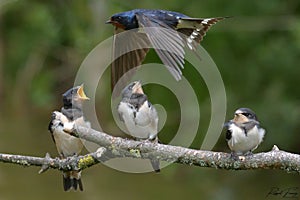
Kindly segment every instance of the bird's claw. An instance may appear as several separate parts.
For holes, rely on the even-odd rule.
[[[235,152],[231,152],[230,157],[232,159],[236,161],[240,160],[239,159],[239,157]]]
[[[248,157],[252,157],[254,155],[252,151],[248,151],[248,152],[244,154],[244,155]]]
[[[236,161],[244,161],[246,158],[247,156],[248,158],[253,156],[253,155],[252,151],[249,151],[247,152],[243,155],[238,155],[234,152],[231,152],[231,153],[230,157]]]

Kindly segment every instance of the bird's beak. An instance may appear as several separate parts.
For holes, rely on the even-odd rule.
[[[235,113],[233,120],[234,122],[238,122],[239,120],[239,114]]]
[[[241,114],[237,113],[236,113],[234,117],[233,121],[237,123],[245,123],[249,121],[249,119],[245,116]]]
[[[107,24],[112,24],[113,20],[112,22],[111,19],[108,20],[104,23]]]
[[[89,100],[90,98],[86,96],[86,95],[83,88],[83,84],[82,84],[77,91],[77,95],[78,94],[80,99],[83,100]]]
[[[104,23],[107,24],[111,24],[117,28],[115,29],[122,28],[120,29],[125,29],[126,27],[122,24],[117,21],[115,21],[111,19],[108,20]]]
[[[142,87],[142,85],[140,81],[136,81],[136,83],[133,88],[133,93],[145,94],[144,93]]]

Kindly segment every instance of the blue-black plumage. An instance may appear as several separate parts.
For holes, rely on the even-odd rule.
[[[164,10],[138,9],[123,12],[112,15],[110,19],[106,22],[115,26],[114,51],[111,73],[111,78],[112,90],[123,75],[132,69],[141,65],[149,49],[149,46],[152,46],[166,67],[177,81],[181,79],[182,73],[181,71],[184,67],[184,47],[187,47],[196,53],[196,48],[211,26],[221,20],[222,20],[228,17],[200,18],[192,18],[186,15],[176,12]],[[135,30],[122,37],[119,33],[129,30]],[[125,83],[118,88],[118,94],[125,85]],[[129,78],[133,75],[133,70],[127,74]],[[130,51],[126,52],[129,48]],[[142,46],[147,46],[146,48]]]

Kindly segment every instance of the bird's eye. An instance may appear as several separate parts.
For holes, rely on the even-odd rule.
[[[243,115],[249,118],[252,118],[252,114],[250,113],[243,113]]]
[[[115,16],[114,19],[115,20],[117,21],[121,19],[121,17],[119,16]]]

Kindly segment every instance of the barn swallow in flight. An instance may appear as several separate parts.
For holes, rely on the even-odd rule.
[[[123,89],[122,94],[122,99],[117,108],[119,115],[121,121],[125,123],[125,125],[128,130],[129,134],[137,140],[148,140],[157,144],[158,140],[158,116],[157,112],[155,108],[148,100],[147,96],[144,94],[140,80],[135,82],[131,83]],[[156,172],[160,172],[159,161],[154,159],[150,159],[153,168]]]
[[[143,48],[145,45],[153,47],[164,64],[177,81],[181,79],[182,72],[181,71],[184,67],[184,47],[187,47],[195,52],[197,46],[201,41],[210,27],[219,21],[229,17],[201,18],[193,18],[177,12],[162,10],[138,9],[115,14],[105,23],[115,25],[114,45],[113,43],[114,54],[111,71],[111,79],[112,89],[123,75],[130,70],[142,64],[149,49],[150,48]],[[131,38],[126,34],[126,38],[117,33],[138,28],[139,31],[131,31]],[[124,50],[128,49],[133,50],[124,54]],[[130,76],[133,72],[132,70],[128,75]],[[118,57],[121,53],[122,56]]]
[[[85,94],[83,89],[83,85],[81,85],[70,89],[63,94],[63,107],[61,108],[61,112],[55,111],[52,114],[51,120],[48,129],[50,131],[61,159],[64,159],[70,156],[78,155],[82,151],[83,145],[81,139],[75,137],[64,131],[65,128],[73,127],[74,124],[81,125],[81,126],[90,127],[90,123],[84,119],[82,108],[83,102],[89,99]],[[67,171],[63,173],[63,182],[64,190],[68,191],[73,188],[76,191],[78,187],[82,192],[83,188],[81,178],[81,171]]]
[[[265,129],[261,128],[259,122],[255,113],[251,109],[247,108],[240,108],[235,111],[234,118],[228,122],[224,125],[227,129],[226,138],[228,145],[232,152],[232,156],[234,157],[250,153],[251,156],[253,150],[255,150],[262,141],[265,134]]]

